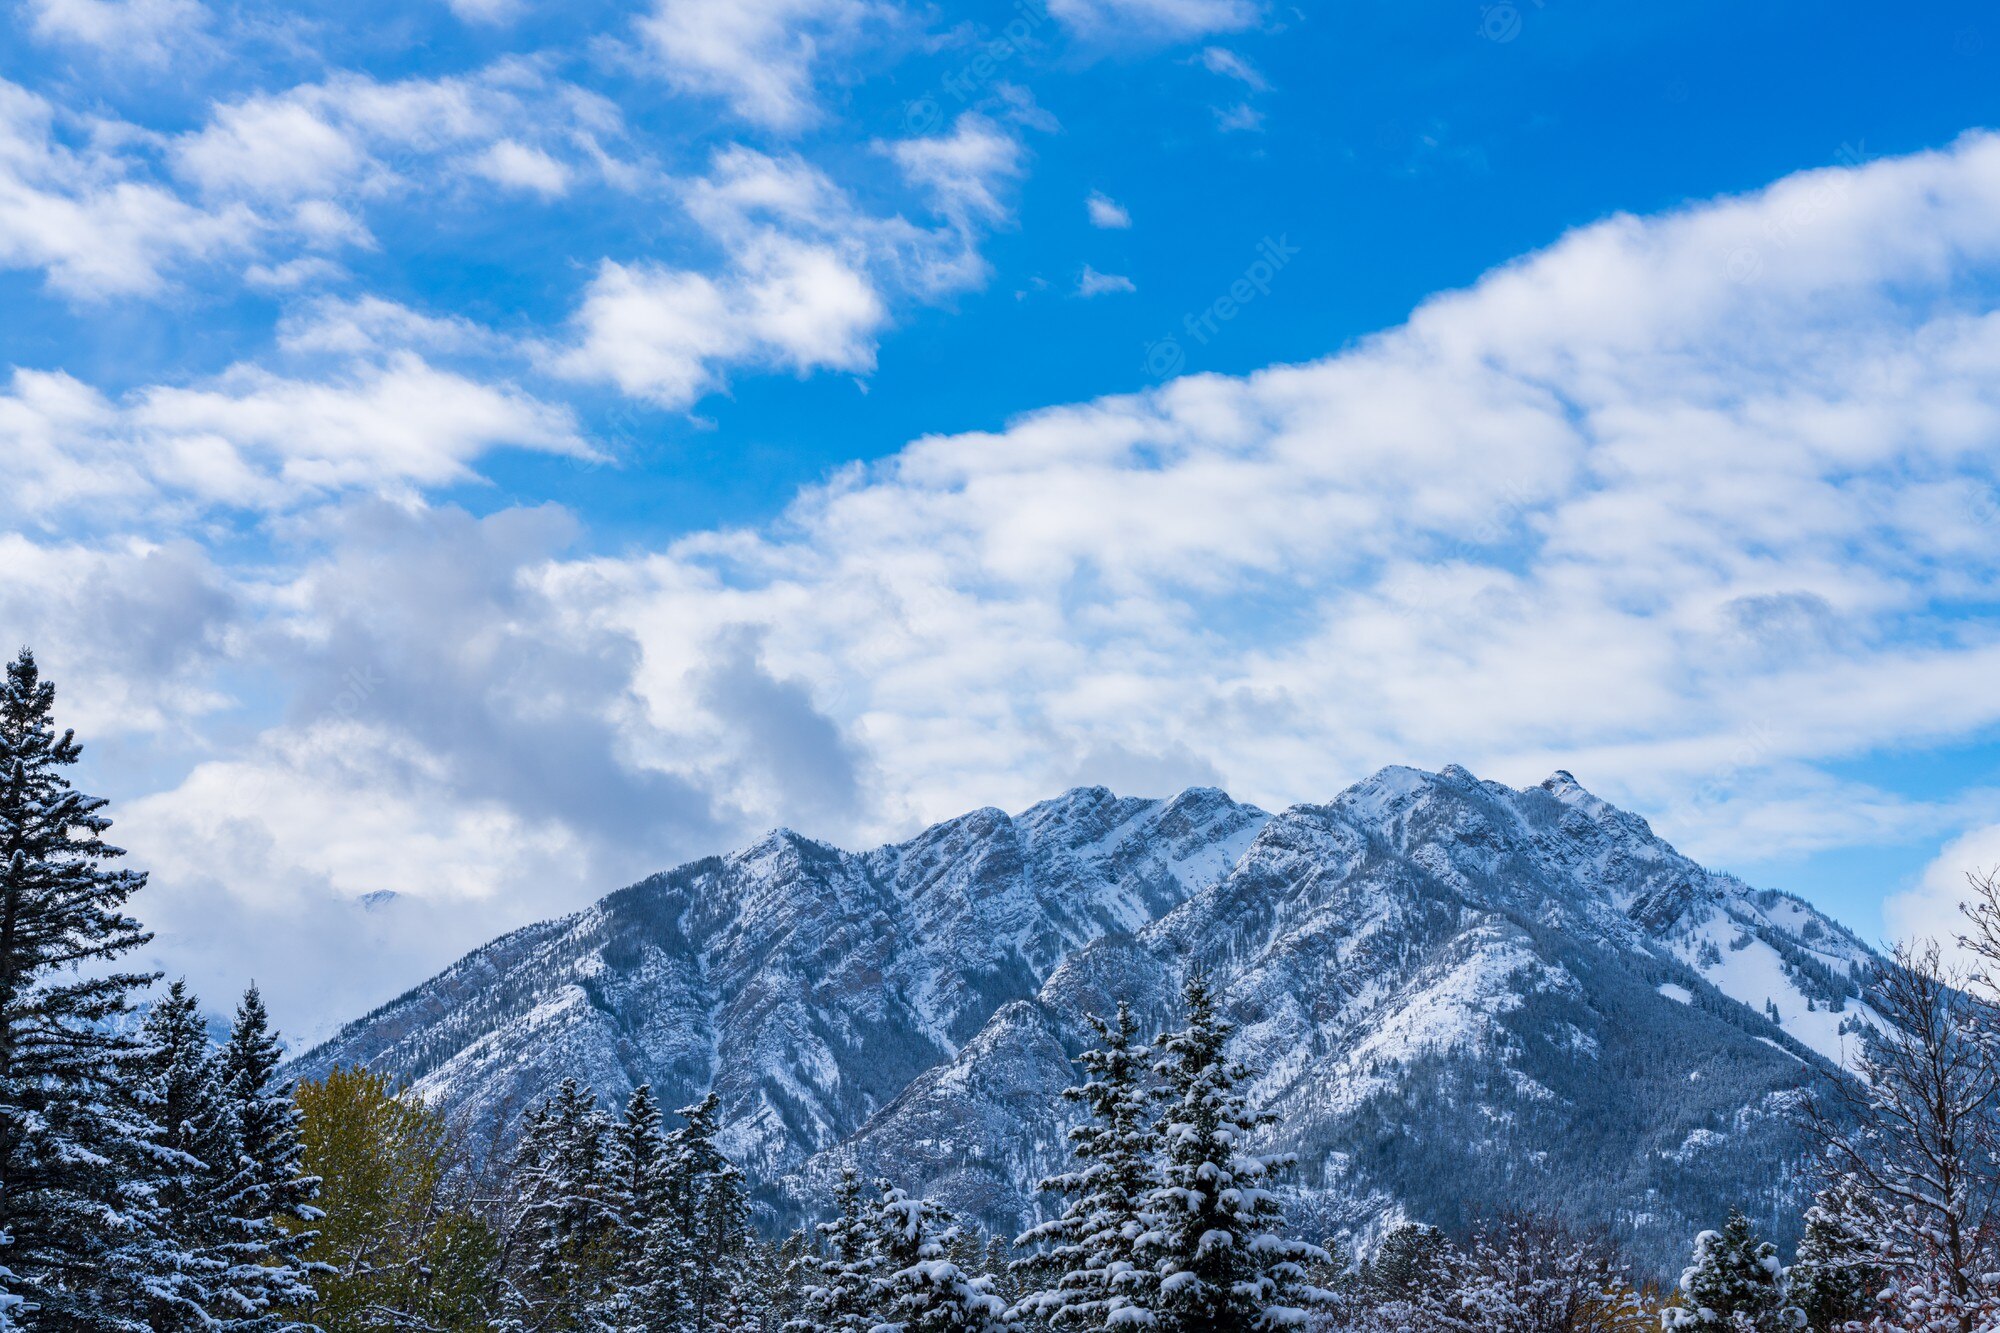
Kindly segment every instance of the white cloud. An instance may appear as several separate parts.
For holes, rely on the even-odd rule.
[[[1506,778],[1534,780],[1559,763],[1678,820],[1715,855],[1758,854],[1771,830],[1732,801],[1782,802],[1804,789],[1763,778],[1889,743],[1964,736],[2000,720],[2000,703],[1977,684],[2000,667],[2000,639],[1951,617],[1950,598],[2000,572],[1991,535],[2000,421],[2000,320],[1964,298],[2000,267],[2000,139],[1973,138],[1950,152],[1796,177],[1759,194],[1648,220],[1613,218],[1424,307],[1403,327],[1327,361],[1036,413],[997,433],[925,440],[802,498],[778,529],[692,537],[658,557],[566,571],[577,605],[597,604],[645,645],[644,692],[661,715],[688,706],[679,680],[707,634],[753,624],[775,669],[812,683],[892,783],[881,807],[935,817],[969,804],[1031,800],[1094,749],[1185,753],[1267,802],[1325,795],[1380,761],[1464,762]],[[1847,834],[1783,815],[1787,847],[1825,845]],[[1747,245],[1762,257],[1748,283],[1732,257]],[[1882,798],[1855,791],[1839,798],[1852,812]],[[1723,796],[1687,800],[1722,774]]]
[[[658,0],[637,23],[644,50],[674,86],[689,94],[718,97],[740,118],[773,130],[796,131],[819,119],[814,87],[821,66],[830,58],[851,49],[867,28],[895,23],[898,12],[891,6],[866,0]]]
[[[1215,108],[1218,127],[1225,132],[1254,132],[1263,129],[1264,114],[1247,102],[1224,108]]]
[[[0,266],[45,269],[52,287],[70,296],[91,299],[158,291],[172,270],[245,250],[253,243],[259,230],[252,213],[240,207],[198,208],[134,173],[134,165],[92,142],[74,148],[60,138],[58,113],[47,101],[11,83],[0,81]]]
[[[737,269],[719,281],[700,274],[650,265],[630,266],[604,261],[576,317],[581,339],[554,359],[556,368],[579,378],[608,378],[625,393],[671,407],[685,407],[718,385],[725,365],[784,367],[801,372],[822,367],[860,371],[874,367],[874,335],[887,318],[883,303],[867,279],[831,248],[773,235],[739,253]]]
[[[1087,213],[1092,226],[1102,229],[1125,229],[1131,226],[1131,215],[1124,207],[1100,192],[1093,191],[1086,200]]]
[[[1050,0],[1048,11],[1087,39],[1108,43],[1146,42],[1189,39],[1251,27],[1259,19],[1260,7],[1249,0]]]
[[[0,443],[13,469],[6,507],[15,522],[49,523],[64,513],[100,524],[111,517],[140,521],[168,519],[185,506],[278,509],[347,489],[394,492],[467,480],[473,460],[502,446],[587,457],[590,452],[569,412],[508,386],[484,383],[428,364],[412,351],[392,351],[378,358],[349,362],[323,378],[290,378],[244,364],[199,385],[145,387],[116,402],[65,374],[16,369],[10,391],[0,395]],[[325,334],[330,347],[346,335]]]
[[[526,0],[447,0],[449,8],[462,22],[498,26],[510,23],[517,19],[526,8]]]
[[[1916,884],[1888,899],[1883,912],[1892,937],[1902,939],[1932,939],[1950,947],[1968,927],[1960,906],[1973,898],[1970,877],[1983,877],[2000,870],[2000,824],[1989,824],[1969,830],[1946,845],[1922,873]]]
[[[570,170],[545,151],[508,138],[492,144],[472,162],[471,171],[496,183],[551,198],[562,196],[570,187]]]
[[[960,220],[990,222],[1006,217],[1007,209],[998,195],[1001,187],[1020,175],[1022,148],[1020,140],[980,114],[968,113],[959,116],[948,135],[901,140],[890,149],[904,175],[912,184],[928,191],[940,213]]]
[[[1201,54],[1201,61],[1204,67],[1213,73],[1242,82],[1252,91],[1266,91],[1270,86],[1261,73],[1245,59],[1235,52],[1221,46],[1209,46]]]
[[[864,213],[826,174],[795,156],[775,157],[738,146],[718,152],[707,175],[686,184],[682,192],[689,214],[721,252],[722,262],[707,269],[607,260],[600,265],[574,317],[571,341],[544,353],[550,369],[575,379],[610,381],[624,393],[678,409],[721,387],[732,368],[870,371],[895,298],[930,299],[983,282],[986,271],[976,246],[983,229],[1006,220],[1000,189],[1019,172],[1019,142],[982,117],[967,113],[948,135],[899,143],[887,149],[911,184],[925,193],[944,222],[934,229]]]
[[[386,82],[353,73],[217,106],[204,125],[173,140],[170,153],[177,174],[210,199],[240,200],[258,206],[314,244],[368,243],[366,228],[352,216],[355,209],[393,194],[475,180],[552,199],[567,193],[578,179],[600,179],[624,189],[631,170],[606,148],[625,133],[619,113],[604,98],[550,78],[528,63],[504,59],[466,76]]]
[[[1136,286],[1129,278],[1120,275],[1100,273],[1086,263],[1081,273],[1078,286],[1078,295],[1087,298],[1110,293],[1128,293],[1136,291]]]
[[[35,34],[44,40],[83,46],[104,54],[148,64],[164,63],[174,52],[200,33],[209,21],[209,12],[198,0],[30,0],[27,6]]]

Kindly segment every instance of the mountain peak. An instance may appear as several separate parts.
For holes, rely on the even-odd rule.
[[[1023,1225],[1034,1208],[1025,1185],[1062,1162],[1072,1055],[1091,1039],[1082,1018],[1126,1000],[1151,1023],[1171,1022],[1184,968],[1207,966],[1237,1025],[1236,1054],[1267,1073],[1256,1095],[1276,1118],[1271,1141],[1309,1164],[1306,1205],[1332,1234],[1394,1211],[1449,1223],[1448,1209],[1520,1201],[1488,1187],[1531,1156],[1556,1201],[1632,1219],[1639,1247],[1664,1242],[1745,1189],[1789,1189],[1782,1103],[1866,1013],[1856,979],[1872,954],[1810,908],[1703,870],[1562,771],[1523,791],[1484,781],[1456,763],[1435,772],[1389,765],[1324,804],[1269,815],[1206,786],[1161,801],[1079,786],[1012,816],[988,806],[869,852],[852,853],[778,827],[741,852],[692,862],[596,909],[511,933],[352,1026],[290,1068],[300,1078],[358,1062],[409,1083],[463,1124],[504,1123],[569,1074],[615,1101],[646,1080],[668,1098],[722,1097],[724,1146],[757,1182],[773,1225],[793,1225],[806,1183],[850,1162],[1003,1229]],[[1614,1180],[1594,1168],[1611,1157],[1639,1164]],[[1393,1155],[1379,1151],[1382,1125],[1397,1125]]]

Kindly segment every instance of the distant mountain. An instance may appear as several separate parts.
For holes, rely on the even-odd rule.
[[[1311,1231],[1361,1236],[1402,1217],[1450,1225],[1504,1203],[1541,1205],[1617,1226],[1641,1257],[1662,1267],[1732,1202],[1782,1234],[1797,1213],[1799,1150],[1786,1114],[1814,1073],[1830,1071],[1869,1012],[1859,996],[1871,950],[1799,899],[1704,870],[1567,775],[1518,791],[1450,767],[1437,774],[1390,767],[1331,801],[1271,815],[1206,788],[1157,802],[1081,788],[1015,816],[982,809],[895,845],[856,855],[780,830],[735,855],[700,860],[613,894],[588,910],[499,938],[295,1062],[302,1076],[354,1061],[401,1076],[470,1126],[504,1126],[558,1077],[575,1073],[610,1101],[649,1081],[669,1100],[717,1088],[726,1114],[725,1145],[760,1182],[775,1221],[809,1210],[835,1167],[855,1163],[1008,1230],[1032,1216],[1032,1182],[1061,1160],[1072,1056],[1087,1043],[1083,1016],[1128,1001],[1152,1024],[1173,1022],[1177,987],[1190,966],[1209,969],[1239,1026],[1238,1053],[1263,1072],[1256,1096],[1279,1117],[1271,1137],[1301,1154],[1299,1215]]]

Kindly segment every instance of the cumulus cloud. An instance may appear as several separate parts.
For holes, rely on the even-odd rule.
[[[683,195],[688,212],[721,254],[721,263],[704,269],[606,259],[599,266],[574,317],[571,342],[547,349],[544,359],[555,372],[577,379],[610,381],[626,394],[681,409],[723,385],[731,369],[868,371],[874,368],[877,339],[898,299],[928,300],[976,285],[986,274],[976,246],[982,231],[1007,217],[1000,190],[1018,172],[1019,142],[985,118],[968,112],[947,135],[901,142],[887,148],[912,186],[925,192],[942,221],[932,228],[863,212],[825,173],[795,155],[773,156],[736,145],[717,153],[707,174],[686,184]]]
[[[51,287],[69,296],[88,299],[156,292],[174,270],[247,250],[259,236],[258,219],[242,206],[198,207],[144,177],[141,165],[99,142],[104,136],[64,134],[74,128],[47,100],[0,79],[0,266],[45,270]]]
[[[176,175],[204,199],[253,207],[271,228],[321,248],[373,243],[360,213],[376,201],[416,189],[475,182],[550,199],[566,194],[579,179],[601,180],[623,189],[633,170],[612,152],[625,133],[615,106],[594,93],[551,79],[527,62],[508,59],[462,76],[384,81],[345,71],[318,82],[216,105],[204,124],[173,139],[169,154]]]
[[[677,662],[707,635],[756,626],[773,671],[813,684],[889,776],[888,806],[937,816],[972,802],[1033,799],[1091,745],[1184,746],[1260,801],[1322,796],[1383,759],[1467,763],[1525,781],[1562,762],[1646,806],[1678,808],[1716,854],[1754,853],[1761,832],[1727,808],[1747,779],[1913,737],[1958,737],[2000,719],[2000,707],[1978,683],[2000,665],[2000,645],[1943,610],[1957,590],[1992,576],[2000,324],[1974,298],[2000,258],[1991,209],[2000,184],[2000,140],[1976,136],[1948,152],[1798,176],[1761,193],[1656,218],[1605,221],[1419,310],[1406,326],[1326,361],[1035,413],[999,433],[932,439],[802,497],[778,529],[701,537],[578,588],[655,654]],[[1793,821],[1788,848],[1838,843],[1841,829]],[[1676,796],[1722,775],[1723,798],[1681,805]]]
[[[2000,823],[1984,823],[1951,840],[1922,872],[1915,884],[1888,899],[1883,913],[1891,934],[1897,938],[1934,940],[1951,948],[1968,926],[1960,906],[1973,898],[1972,879],[2000,872]]]
[[[27,7],[34,33],[43,40],[88,48],[105,55],[151,64],[163,63],[198,35],[209,21],[209,12],[198,0],[30,0]]]

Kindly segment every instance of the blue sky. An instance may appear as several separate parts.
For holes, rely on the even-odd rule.
[[[261,967],[288,1024],[312,1032],[392,993],[482,937],[781,822],[852,846],[987,802],[1013,808],[1077,781],[1148,793],[1209,781],[1266,804],[1323,797],[1385,762],[1458,763],[1517,784],[1563,766],[1709,862],[1816,899],[1867,933],[1946,929],[1957,876],[2000,855],[2000,703],[1993,700],[2000,239],[1994,19],[1982,8],[1424,3],[1309,10],[1248,0],[1092,0],[926,7],[885,0],[668,0],[552,7],[528,0],[273,9],[189,0],[29,0],[7,14],[0,88],[0,452],[16,461],[0,520],[0,618],[56,675],[136,856],[153,870],[159,961],[220,992]]]

